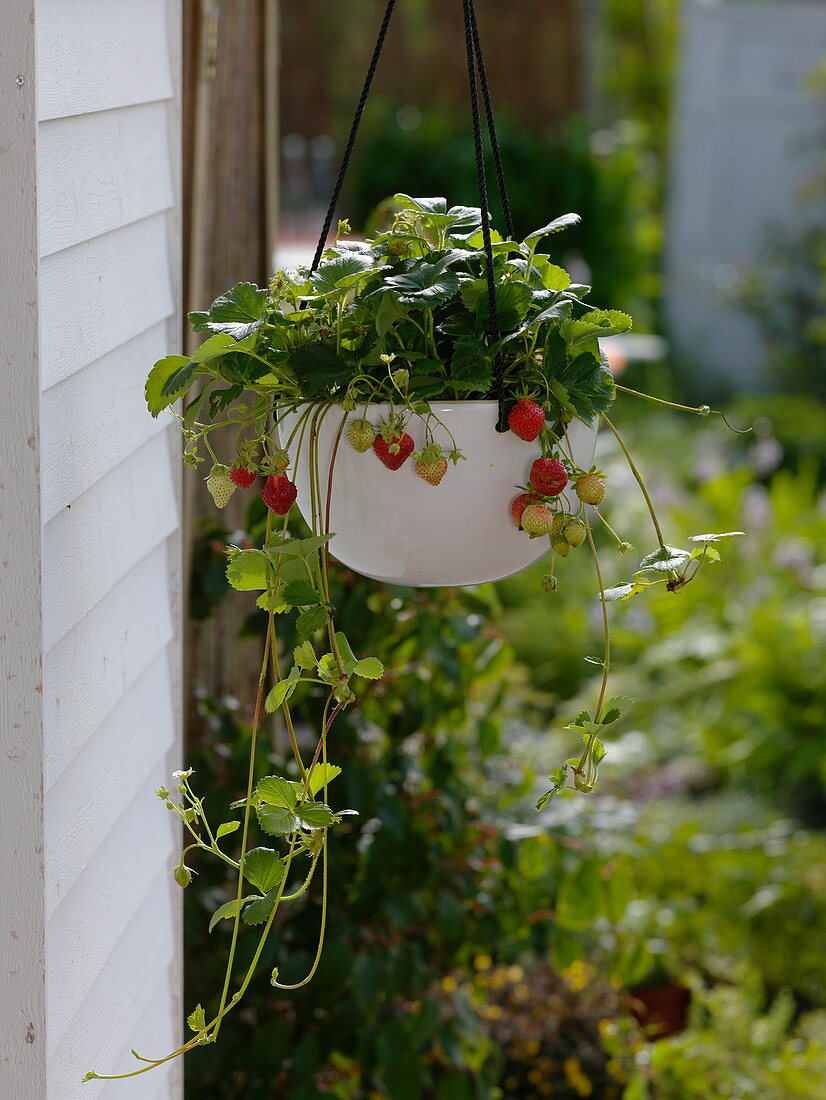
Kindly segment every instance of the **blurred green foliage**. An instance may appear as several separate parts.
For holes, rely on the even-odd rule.
[[[825,838],[795,823],[822,824],[826,575],[822,562],[826,520],[813,467],[768,469],[765,451],[774,436],[734,437],[723,426],[656,414],[637,420],[630,400],[622,420],[677,546],[688,532],[740,526],[748,532],[713,570],[678,595],[664,593],[614,609],[615,688],[639,699],[609,746],[603,790],[594,798],[562,799],[539,819],[533,809],[538,784],[568,734],[555,730],[555,718],[590,698],[593,669],[581,656],[598,650],[599,618],[586,559],[571,555],[554,596],[541,595],[531,571],[492,588],[435,592],[386,589],[339,569],[334,600],[354,646],[385,655],[389,675],[372,687],[359,714],[345,712],[336,728],[330,757],[345,766],[340,799],[360,812],[333,842],[331,930],[318,981],[309,991],[284,996],[259,982],[244,1012],[225,1021],[221,1042],[190,1057],[187,1070],[190,1096],[408,1099],[546,1095],[548,1081],[564,1096],[682,1097],[723,1095],[786,1100],[804,1077],[816,1072],[825,1053],[817,1017],[796,1014],[826,1007],[826,973],[818,947],[826,922]],[[235,702],[201,696],[202,724],[189,756],[210,802],[228,802],[241,786],[248,727]],[[219,927],[207,941],[203,918],[227,896],[221,870],[205,866],[186,903],[189,1000],[208,997],[223,961],[226,935]],[[695,985],[693,1017],[686,1033],[647,1046],[622,990],[691,980]],[[281,927],[262,968],[278,965],[286,981],[306,970],[318,927],[318,899],[312,891],[301,910]],[[608,517],[643,554],[651,537],[633,485],[606,439],[599,459],[609,475]],[[197,546],[200,615],[223,597],[219,552],[225,533],[211,526]],[[276,726],[261,748],[260,773],[283,766],[280,733]],[[626,574],[629,563],[618,555],[608,573]],[[319,701],[307,694],[300,709],[310,716]],[[254,505],[248,525],[253,535],[260,517]]]

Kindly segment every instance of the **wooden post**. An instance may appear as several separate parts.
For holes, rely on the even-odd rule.
[[[0,861],[5,879],[0,895],[0,1074],[3,1095],[42,1100],[46,1093],[44,887],[42,772],[43,762],[41,640],[38,319],[37,315],[36,132],[34,27],[31,0],[7,0],[3,8],[3,33],[0,48],[0,228],[0,323],[4,394],[0,407],[0,708]]]

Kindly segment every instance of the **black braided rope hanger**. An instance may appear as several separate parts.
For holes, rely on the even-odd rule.
[[[492,104],[477,22],[474,0],[462,0],[467,60],[468,82],[484,250],[486,258],[486,276],[489,302],[490,336],[494,343],[499,343],[500,332],[494,273],[491,227],[478,92],[480,85],[495,173],[503,212],[505,229],[509,239],[513,239],[513,224],[495,124]],[[397,0],[388,0],[352,122],[310,270],[315,272],[321,260],[349,165],[362,117]],[[504,406],[504,370],[502,356],[498,352],[494,367],[495,391],[499,406],[498,431],[507,431]]]

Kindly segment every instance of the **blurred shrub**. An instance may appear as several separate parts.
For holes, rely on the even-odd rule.
[[[726,1097],[732,1100],[819,1100],[826,1075],[826,1013],[811,1014],[795,1021],[795,1009],[790,996],[780,994],[766,1011],[759,983],[747,980],[737,987],[719,986],[710,990],[695,982],[691,1024],[682,1035],[656,1043],[651,1050],[649,1071],[626,1090],[625,1100],[643,1100],[650,1095],[658,1100],[708,1100],[713,1097]]]
[[[753,801],[728,795],[692,803],[658,802],[643,811],[635,833],[635,883],[639,898],[634,905],[633,933],[646,942],[662,976],[680,978],[690,969],[715,982],[735,982],[744,967],[759,977],[762,985],[772,991],[791,990],[802,1006],[826,1006],[826,960],[823,956],[820,937],[826,928],[826,836],[805,832]]]
[[[505,122],[497,126],[516,234],[520,238],[558,214],[572,210],[581,214],[583,224],[548,242],[553,260],[574,265],[573,274],[594,285],[593,301],[609,302],[633,314],[638,330],[651,325],[659,284],[655,271],[660,242],[660,224],[653,206],[656,172],[642,141],[642,130],[630,123],[619,123],[592,136],[584,124],[573,122],[560,132],[531,133]],[[446,195],[451,202],[478,205],[473,144],[468,121],[428,115],[411,131],[398,124],[405,114],[386,104],[360,140],[359,152],[351,167],[341,208],[356,226],[364,225],[377,203],[396,192],[421,195]],[[495,225],[502,228],[494,177],[489,165],[489,191]]]

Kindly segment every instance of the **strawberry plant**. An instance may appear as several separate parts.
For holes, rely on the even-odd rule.
[[[189,320],[206,338],[193,356],[166,356],[149,372],[145,398],[154,417],[169,409],[180,422],[187,465],[208,464],[207,486],[218,509],[263,478],[260,495],[268,511],[261,546],[229,548],[226,570],[232,588],[257,594],[266,625],[250,741],[246,788],[233,806],[238,816],[221,822],[211,819],[188,769],[155,793],[189,834],[174,879],[184,888],[193,881],[192,853],[208,855],[232,868],[237,877],[235,896],[214,911],[209,926],[232,922],[229,954],[218,1010],[210,1016],[198,1005],[187,1018],[193,1037],[164,1059],[143,1062],[131,1077],[218,1038],[224,1018],[247,990],[284,908],[320,877],[322,900],[317,949],[304,977],[286,983],[273,968],[270,981],[277,989],[298,989],[309,983],[319,966],[327,928],[328,836],[353,810],[335,804],[335,781],[342,769],[328,754],[336,718],[355,701],[360,687],[385,675],[380,657],[356,652],[337,627],[328,566],[337,545],[330,521],[338,448],[351,448],[367,487],[379,476],[427,484],[428,501],[445,492],[464,457],[462,438],[454,438],[444,413],[445,402],[490,403],[490,435],[510,432],[524,458],[513,467],[513,492],[506,498],[461,501],[462,507],[488,509],[508,538],[547,540],[551,566],[541,585],[549,593],[557,587],[556,564],[584,546],[593,561],[603,625],[602,677],[594,710],[580,712],[567,727],[581,744],[578,752],[553,772],[539,809],[560,790],[593,791],[604,750],[603,736],[621,715],[625,700],[607,696],[610,655],[607,605],[659,584],[676,593],[718,556],[719,535],[697,535],[688,550],[667,545],[644,480],[607,412],[617,390],[599,341],[631,327],[628,315],[588,304],[588,291],[539,249],[544,239],[579,222],[576,214],[563,215],[515,242],[490,232],[480,209],[396,194],[392,222],[370,240],[350,241],[345,222],[315,270],[278,271],[267,288],[241,282]],[[602,421],[621,446],[651,514],[656,542],[628,583],[605,589],[596,544],[596,526],[605,526],[623,553],[628,547],[599,512],[607,488],[601,470],[578,465],[569,438],[575,420],[591,427]],[[256,747],[263,713],[281,712],[293,754],[292,769],[255,780]],[[322,692],[325,698],[312,751],[301,751],[290,705],[301,684]],[[237,987],[232,983],[240,925],[261,928],[259,942]],[[211,437],[217,428],[234,429],[234,453],[218,455]],[[331,455],[323,460],[318,440],[328,416],[336,427]],[[287,525],[296,501],[310,530],[297,537]],[[425,509],[416,521],[437,541]],[[360,535],[368,544],[377,533],[367,528]],[[416,451],[413,424],[425,442]],[[289,654],[278,638],[291,638]],[[685,410],[706,417],[704,407]]]

